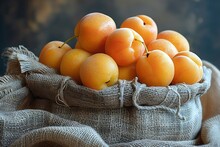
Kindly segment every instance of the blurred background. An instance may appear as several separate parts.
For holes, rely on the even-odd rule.
[[[118,28],[124,19],[129,17],[141,14],[147,15],[154,19],[157,24],[159,32],[168,29],[177,31],[184,35],[188,40],[191,47],[191,51],[196,53],[201,59],[209,61],[220,69],[220,20],[218,15],[220,14],[220,1],[214,0],[210,1],[206,0],[187,0],[183,1],[165,0],[156,0],[152,1],[142,0],[135,0],[131,1],[127,0],[112,0],[110,1],[94,0],[21,0],[17,1],[13,0],[0,0],[0,49],[1,53],[7,47],[23,45],[38,56],[42,47],[48,42],[54,40],[59,40],[64,41],[73,35],[74,28],[78,20],[85,15],[91,12],[101,12],[108,15],[114,19]],[[0,65],[0,75],[4,75],[6,66],[6,60],[1,56]],[[71,41],[70,45],[74,48],[75,41]]]

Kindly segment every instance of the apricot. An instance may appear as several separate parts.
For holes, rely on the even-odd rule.
[[[60,68],[60,74],[65,76],[69,76],[75,81],[80,84],[81,84],[80,75],[80,67],[81,65],[91,54],[86,51],[85,51],[81,49],[73,49],[64,54],[64,55],[61,61]]]
[[[140,82],[145,84],[148,86],[168,86],[172,82],[174,75],[174,65],[170,57],[164,52],[160,50],[152,50],[154,51],[149,51],[147,54],[142,56],[137,62],[136,66],[136,70],[137,76]]]
[[[67,44],[61,41],[52,41],[48,43],[41,49],[41,51],[39,57],[39,62],[41,62],[43,64],[48,66],[49,67],[53,68],[59,72],[60,66],[61,61],[64,54],[70,50],[72,50],[72,48]]]
[[[133,63],[133,64],[126,66],[119,66],[119,79],[126,80],[133,80],[136,76],[136,63]]]
[[[172,43],[167,40],[163,39],[157,39],[153,41],[148,44],[147,49],[150,51],[155,50],[159,50],[163,51],[168,54],[171,58],[177,54],[178,52],[176,48]]]
[[[77,24],[74,30],[74,33],[77,38],[79,45],[81,48],[91,53],[97,53],[104,52],[105,48],[105,43],[108,35],[113,32],[116,28],[116,25],[113,19],[110,17],[104,14],[96,12],[92,13],[90,13],[84,16]]]
[[[172,30],[166,30],[161,32],[157,35],[158,40],[159,39],[165,39],[169,41],[175,46],[178,51],[178,52],[183,51],[189,51],[190,49],[189,43],[188,41],[183,35],[176,31]]]
[[[141,42],[144,42],[142,37],[136,32],[133,30],[129,28],[119,28],[112,32],[108,37],[106,41],[105,49],[105,53],[111,56],[116,62],[119,66],[127,66],[137,61],[140,56],[142,56],[145,51],[145,47],[143,43]]]
[[[81,49],[82,48],[79,43],[78,40],[75,45],[76,50],[77,49]]]
[[[175,74],[173,79],[172,84],[183,83],[189,84],[193,84],[200,81],[201,80],[203,75],[202,62],[200,58],[194,53],[189,51],[182,51],[175,55],[172,60],[173,60],[174,65],[175,69]]]
[[[119,72],[118,71],[118,67],[116,63],[109,55],[102,53],[96,53],[87,58],[82,64],[80,68],[80,77],[82,82],[84,86],[97,90],[101,90],[113,85],[118,81],[118,76]]]
[[[158,30],[157,26],[155,22],[151,17],[144,15],[140,15],[136,16],[130,17],[123,21],[121,25],[121,28],[130,28],[134,30],[142,36],[146,45],[150,44],[149,43],[157,38]]]

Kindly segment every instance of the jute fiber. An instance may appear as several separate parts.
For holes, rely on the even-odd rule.
[[[8,66],[7,74],[2,77],[1,97],[0,101],[1,109],[0,114],[1,142],[2,146],[6,146],[10,145],[15,146],[42,146],[43,144],[57,146],[182,146],[201,145],[206,146],[218,144],[218,137],[212,138],[213,128],[218,128],[214,131],[220,134],[219,125],[220,115],[215,115],[205,120],[203,118],[204,113],[200,98],[207,92],[211,84],[211,78],[212,70],[204,66],[204,75],[202,80],[198,83],[191,85],[184,84],[172,85],[165,87],[149,87],[139,82],[137,78],[131,81],[120,80],[117,84],[106,89],[98,91],[90,89],[76,83],[69,77],[60,75],[55,71],[38,62],[38,58],[31,52],[23,46],[9,48],[5,51],[4,55],[8,57]],[[13,84],[15,88],[9,88],[2,86],[17,80],[20,84]]]

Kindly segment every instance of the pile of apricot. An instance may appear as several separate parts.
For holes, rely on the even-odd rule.
[[[127,18],[122,22],[121,26],[117,28],[113,19],[109,16],[102,13],[94,12],[86,15],[80,19],[75,27],[73,36],[78,40],[74,48],[70,47],[67,42],[57,41],[51,41],[42,48],[39,58],[40,62],[52,68],[56,69],[58,73],[65,76],[69,76],[78,83],[93,89],[100,90],[113,85],[120,79],[131,80],[138,76],[139,81],[149,86],[167,86],[173,84],[183,83],[188,84],[193,84],[200,81],[203,75],[202,62],[200,58],[194,53],[190,51],[190,46],[188,40],[183,35],[176,31],[172,30],[165,30],[159,33],[155,21],[150,17],[146,15],[140,15]]]

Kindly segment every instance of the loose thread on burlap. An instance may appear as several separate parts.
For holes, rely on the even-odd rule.
[[[138,84],[138,80],[137,77],[136,77],[133,82],[133,86],[135,87],[135,92],[133,94],[132,98],[133,104],[136,108],[141,109],[146,109],[144,107],[139,105],[137,102],[137,100],[138,100],[141,89],[147,85],[143,84]]]
[[[169,92],[171,91],[171,87],[169,86],[167,86],[168,90],[168,91],[164,99],[160,104],[159,102],[159,105],[163,105],[165,103],[168,98]],[[171,105],[170,103],[169,107]]]
[[[138,84],[138,81],[136,77],[133,83],[133,84],[135,88],[135,92],[133,94],[132,98],[133,104],[136,108],[141,109],[149,109],[147,110],[161,108],[176,114],[177,115],[179,119],[183,120],[187,119],[185,117],[180,114],[181,102],[181,97],[179,93],[175,90],[169,87],[168,88],[177,94],[178,100],[178,104],[176,113],[173,109],[163,106],[163,105],[152,106],[150,107],[145,106],[141,106],[137,103],[138,97],[139,99],[140,92],[144,86],[145,87],[147,86],[144,84]]]
[[[120,89],[119,93],[120,107],[121,109],[123,107],[124,101],[124,93],[125,85],[126,81],[124,80],[119,80],[119,89]]]
[[[30,72],[34,71],[36,73],[43,73],[41,74],[48,73],[46,74],[51,73],[57,73],[57,71],[55,69],[51,68],[48,67],[39,62],[24,54],[17,54],[17,58],[19,62],[21,71],[21,73]]]
[[[6,95],[12,92],[13,90],[11,87],[13,86],[6,87],[5,84],[10,82],[14,82],[14,81],[19,79],[19,76],[15,75],[11,76],[13,75],[6,75],[2,77],[0,77],[0,98],[1,98]]]
[[[16,80],[21,80],[23,79],[19,76],[21,75],[5,75],[1,77],[0,78],[0,85],[4,85],[5,83],[14,82]]]
[[[34,54],[34,53],[30,51],[22,45],[17,46],[19,47],[10,47],[6,48],[6,49],[3,53],[2,55],[6,57],[10,60],[17,60],[17,55],[20,54],[24,55],[28,57],[37,61],[40,59]]]
[[[69,107],[69,106],[66,101],[64,97],[64,89],[65,89],[67,85],[67,81],[71,78],[70,77],[67,77],[63,78],[63,79],[61,83],[60,87],[58,91],[58,93],[55,99],[56,103],[61,106],[64,106]]]
[[[175,94],[176,92],[176,94],[178,98],[178,104],[176,114],[179,118],[179,119],[183,120],[187,119],[185,117],[180,114],[181,104],[181,97],[179,93],[175,90],[172,88],[169,89],[172,90]]]
[[[187,103],[191,98],[191,92],[188,86],[184,83],[180,84],[187,89],[188,97],[186,101]]]
[[[0,99],[6,95],[11,94],[9,93],[13,92],[13,89],[3,89],[5,90],[1,90],[0,93]]]

